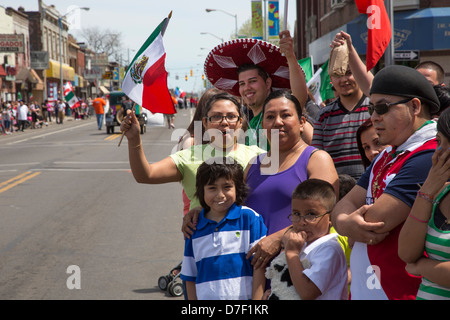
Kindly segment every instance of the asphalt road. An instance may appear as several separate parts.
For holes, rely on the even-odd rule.
[[[129,168],[126,137],[119,148],[120,135],[106,135],[106,129],[97,130],[95,119],[66,122],[62,125],[53,124],[43,128],[0,137],[0,300],[30,299],[39,300],[76,300],[117,299],[156,300],[183,299],[173,297],[166,291],[161,291],[158,286],[158,278],[167,274],[182,260],[184,241],[180,231],[182,219],[182,189],[179,183],[150,186],[136,183]],[[162,126],[150,126],[142,137],[145,152],[150,162],[158,161],[169,155],[173,149],[179,134]],[[180,110],[176,118],[175,124],[177,128],[186,128],[193,110]]]

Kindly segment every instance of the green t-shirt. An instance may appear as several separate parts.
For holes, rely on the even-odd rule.
[[[263,112],[260,112],[258,115],[252,118],[248,125],[248,129],[246,135],[246,145],[257,145],[262,148],[266,149],[268,151],[270,150],[270,146],[265,136],[262,132],[262,120]]]
[[[266,152],[255,145],[249,146],[238,144],[237,149],[226,153],[221,150],[217,150],[211,144],[205,144],[203,145],[195,145],[188,149],[182,150],[171,155],[170,156],[183,177],[181,182],[187,196],[191,200],[190,209],[200,206],[199,200],[194,196],[196,189],[196,175],[198,167],[206,160],[215,157],[230,157],[234,159],[245,168],[251,159],[262,153]]]

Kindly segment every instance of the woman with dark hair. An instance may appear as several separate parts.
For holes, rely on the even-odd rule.
[[[291,205],[292,193],[299,183],[310,178],[322,179],[333,185],[337,196],[339,195],[339,182],[337,173],[332,159],[328,153],[310,146],[303,140],[301,135],[305,121],[302,112],[302,108],[295,96],[285,91],[275,91],[270,94],[266,100],[263,109],[262,128],[267,130],[266,134],[271,147],[268,154],[263,154],[246,169],[246,180],[250,188],[250,192],[247,198],[246,205],[262,215],[268,230],[268,236],[259,242],[249,253],[248,257],[254,253],[252,263],[257,268],[266,265],[280,250],[281,239],[286,229],[292,224],[288,217],[291,212]]]
[[[378,140],[378,136],[373,125],[371,118],[370,118],[362,124],[358,129],[356,134],[358,149],[361,155],[362,162],[365,168],[369,167],[374,158],[383,150],[388,146],[385,145],[381,145]]]
[[[188,149],[194,145],[208,144],[208,141],[204,139],[205,128],[202,122],[202,114],[208,100],[214,95],[222,92],[224,92],[216,88],[212,88],[204,92],[204,93],[200,99],[190,124],[186,130],[186,132],[180,139],[178,143],[178,151]],[[182,193],[183,205],[183,212],[184,216],[189,210],[190,206],[190,201],[186,194],[184,188]]]
[[[439,85],[435,86],[434,87],[434,88],[440,102],[440,109],[437,115],[439,116],[444,111],[450,106],[450,88]]]

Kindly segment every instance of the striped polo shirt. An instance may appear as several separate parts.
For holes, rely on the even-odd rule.
[[[450,261],[450,230],[441,230],[439,225],[443,225],[441,220],[437,226],[436,212],[438,209],[440,202],[444,196],[450,193],[450,185],[448,185],[438,196],[433,206],[432,216],[428,224],[428,231],[426,236],[425,251],[430,259],[441,261],[443,262]],[[450,300],[450,288],[439,285],[423,277],[416,299],[419,300]]]
[[[181,279],[195,282],[198,300],[247,300],[252,298],[252,291],[253,269],[250,260],[246,259],[246,255],[251,248],[266,235],[267,229],[261,216],[248,207],[234,205],[229,210],[227,216],[218,223],[206,218],[204,210],[200,214],[196,230],[190,240],[186,238],[184,256],[182,264]]]
[[[342,104],[339,98],[322,109],[319,118],[314,124],[314,132],[311,145],[319,149],[327,151],[333,159],[338,174],[348,174],[356,179],[360,177],[365,170],[361,160],[361,156],[358,149],[356,135],[359,126],[365,122],[370,117],[367,106],[371,100],[364,95],[352,111],[348,111]]]

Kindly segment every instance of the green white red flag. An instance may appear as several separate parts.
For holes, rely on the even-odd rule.
[[[122,91],[136,103],[154,113],[175,114],[176,110],[173,104],[171,96],[167,86],[167,72],[165,68],[165,61],[166,55],[163,43],[163,36],[172,14],[163,20],[157,28],[153,32],[140,49],[132,61],[127,71],[122,84]]]
[[[72,84],[70,82],[66,82],[66,83],[64,86],[64,90],[63,92],[65,101],[68,103],[71,109],[75,108],[80,106],[80,102],[76,96],[73,90]]]

